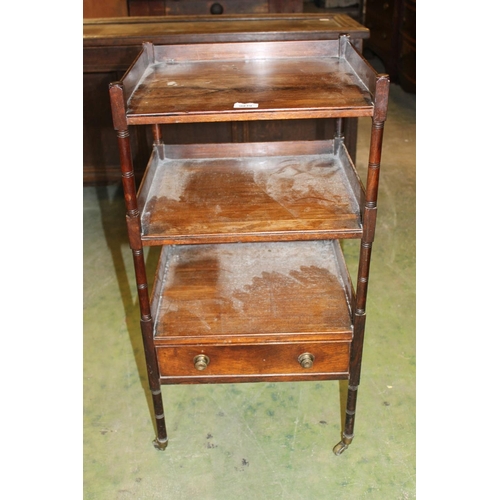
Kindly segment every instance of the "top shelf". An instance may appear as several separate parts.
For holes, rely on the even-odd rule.
[[[386,76],[377,74],[352,45],[346,35],[338,39],[265,42],[216,43],[180,45],[156,45],[145,43],[141,52],[120,82],[112,84],[112,89],[123,92],[124,116],[114,115],[115,124],[125,122],[130,125],[176,123],[350,117],[373,116],[376,106],[377,82]]]

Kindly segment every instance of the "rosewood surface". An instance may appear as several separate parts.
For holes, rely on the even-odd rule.
[[[364,191],[343,143],[336,144],[332,141],[304,141],[291,144],[281,142],[209,145],[161,146],[154,152],[140,189],[138,205],[141,212],[142,239],[145,245],[160,244],[235,242],[240,241],[270,241],[300,239],[325,239],[335,237],[354,238],[362,234],[361,211],[364,198]]]
[[[271,380],[348,379],[348,390],[342,439],[333,449],[338,456],[352,443],[362,359],[371,255],[375,232],[383,131],[387,113],[389,76],[376,74],[345,35],[333,40],[243,42],[236,47],[222,43],[181,47],[177,44],[159,47],[147,42],[123,78],[109,86],[110,99],[120,155],[129,239],[134,261],[146,362],[157,428],[156,447],[164,450],[168,441],[160,384],[172,383],[208,383]],[[313,119],[328,117],[333,121],[333,139],[319,141],[169,145],[161,126],[181,119],[190,122]],[[362,185],[344,142],[344,125],[347,118],[372,117],[366,184]],[[130,129],[137,125],[149,125],[155,144],[141,189],[137,193]],[[351,283],[339,239],[350,237],[361,239],[356,287]],[[163,246],[150,293],[144,258],[144,244]],[[244,106],[234,111],[229,104],[241,88],[246,88],[247,103],[263,102],[264,106]],[[209,94],[200,82],[210,74],[220,74],[217,84]],[[171,108],[172,88],[182,87],[179,99],[182,109]],[[238,83],[262,75],[262,85],[251,88]],[[314,78],[300,78],[304,66]],[[191,99],[182,101],[182,94],[188,92]],[[227,64],[227,70],[217,72],[221,64]]]

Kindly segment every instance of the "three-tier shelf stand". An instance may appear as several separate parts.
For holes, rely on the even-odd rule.
[[[365,310],[372,243],[374,239],[383,130],[387,110],[389,86],[388,76],[377,74],[353,46],[346,35],[329,40],[253,41],[158,46],[145,42],[139,55],[121,80],[110,85],[113,124],[118,136],[129,239],[134,261],[146,362],[156,421],[155,447],[164,449],[168,442],[161,388],[161,384],[325,380],[348,380],[345,421],[340,442],[333,448],[336,454],[342,453],[352,441],[365,326]],[[162,139],[162,125],[176,123],[304,119],[335,118],[336,132],[332,140],[242,143],[172,145]],[[362,183],[343,141],[343,118],[372,117],[372,124],[366,184]],[[129,126],[152,126],[154,141],[153,150],[140,187],[136,189]],[[353,287],[339,241],[360,238],[357,286]],[[154,282],[149,287],[143,250],[146,245],[162,246]]]

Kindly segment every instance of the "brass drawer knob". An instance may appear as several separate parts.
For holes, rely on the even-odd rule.
[[[312,367],[313,365],[314,359],[315,359],[313,354],[309,353],[303,353],[298,357],[298,361],[301,366],[306,369]]]
[[[203,354],[200,354],[195,357],[193,361],[194,361],[194,365],[197,370],[202,371],[206,369],[210,362],[210,361],[209,357]]]

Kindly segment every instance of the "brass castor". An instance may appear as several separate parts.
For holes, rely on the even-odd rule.
[[[158,450],[162,451],[165,450],[168,444],[168,438],[164,441],[160,441],[157,437],[153,442],[154,447]]]
[[[334,454],[338,456],[342,454],[348,447],[351,443],[353,439],[354,435],[348,435],[342,434],[342,438],[341,440],[333,449]]]
[[[340,455],[350,446],[342,441],[340,441],[333,449],[334,454],[338,456],[339,455]]]

